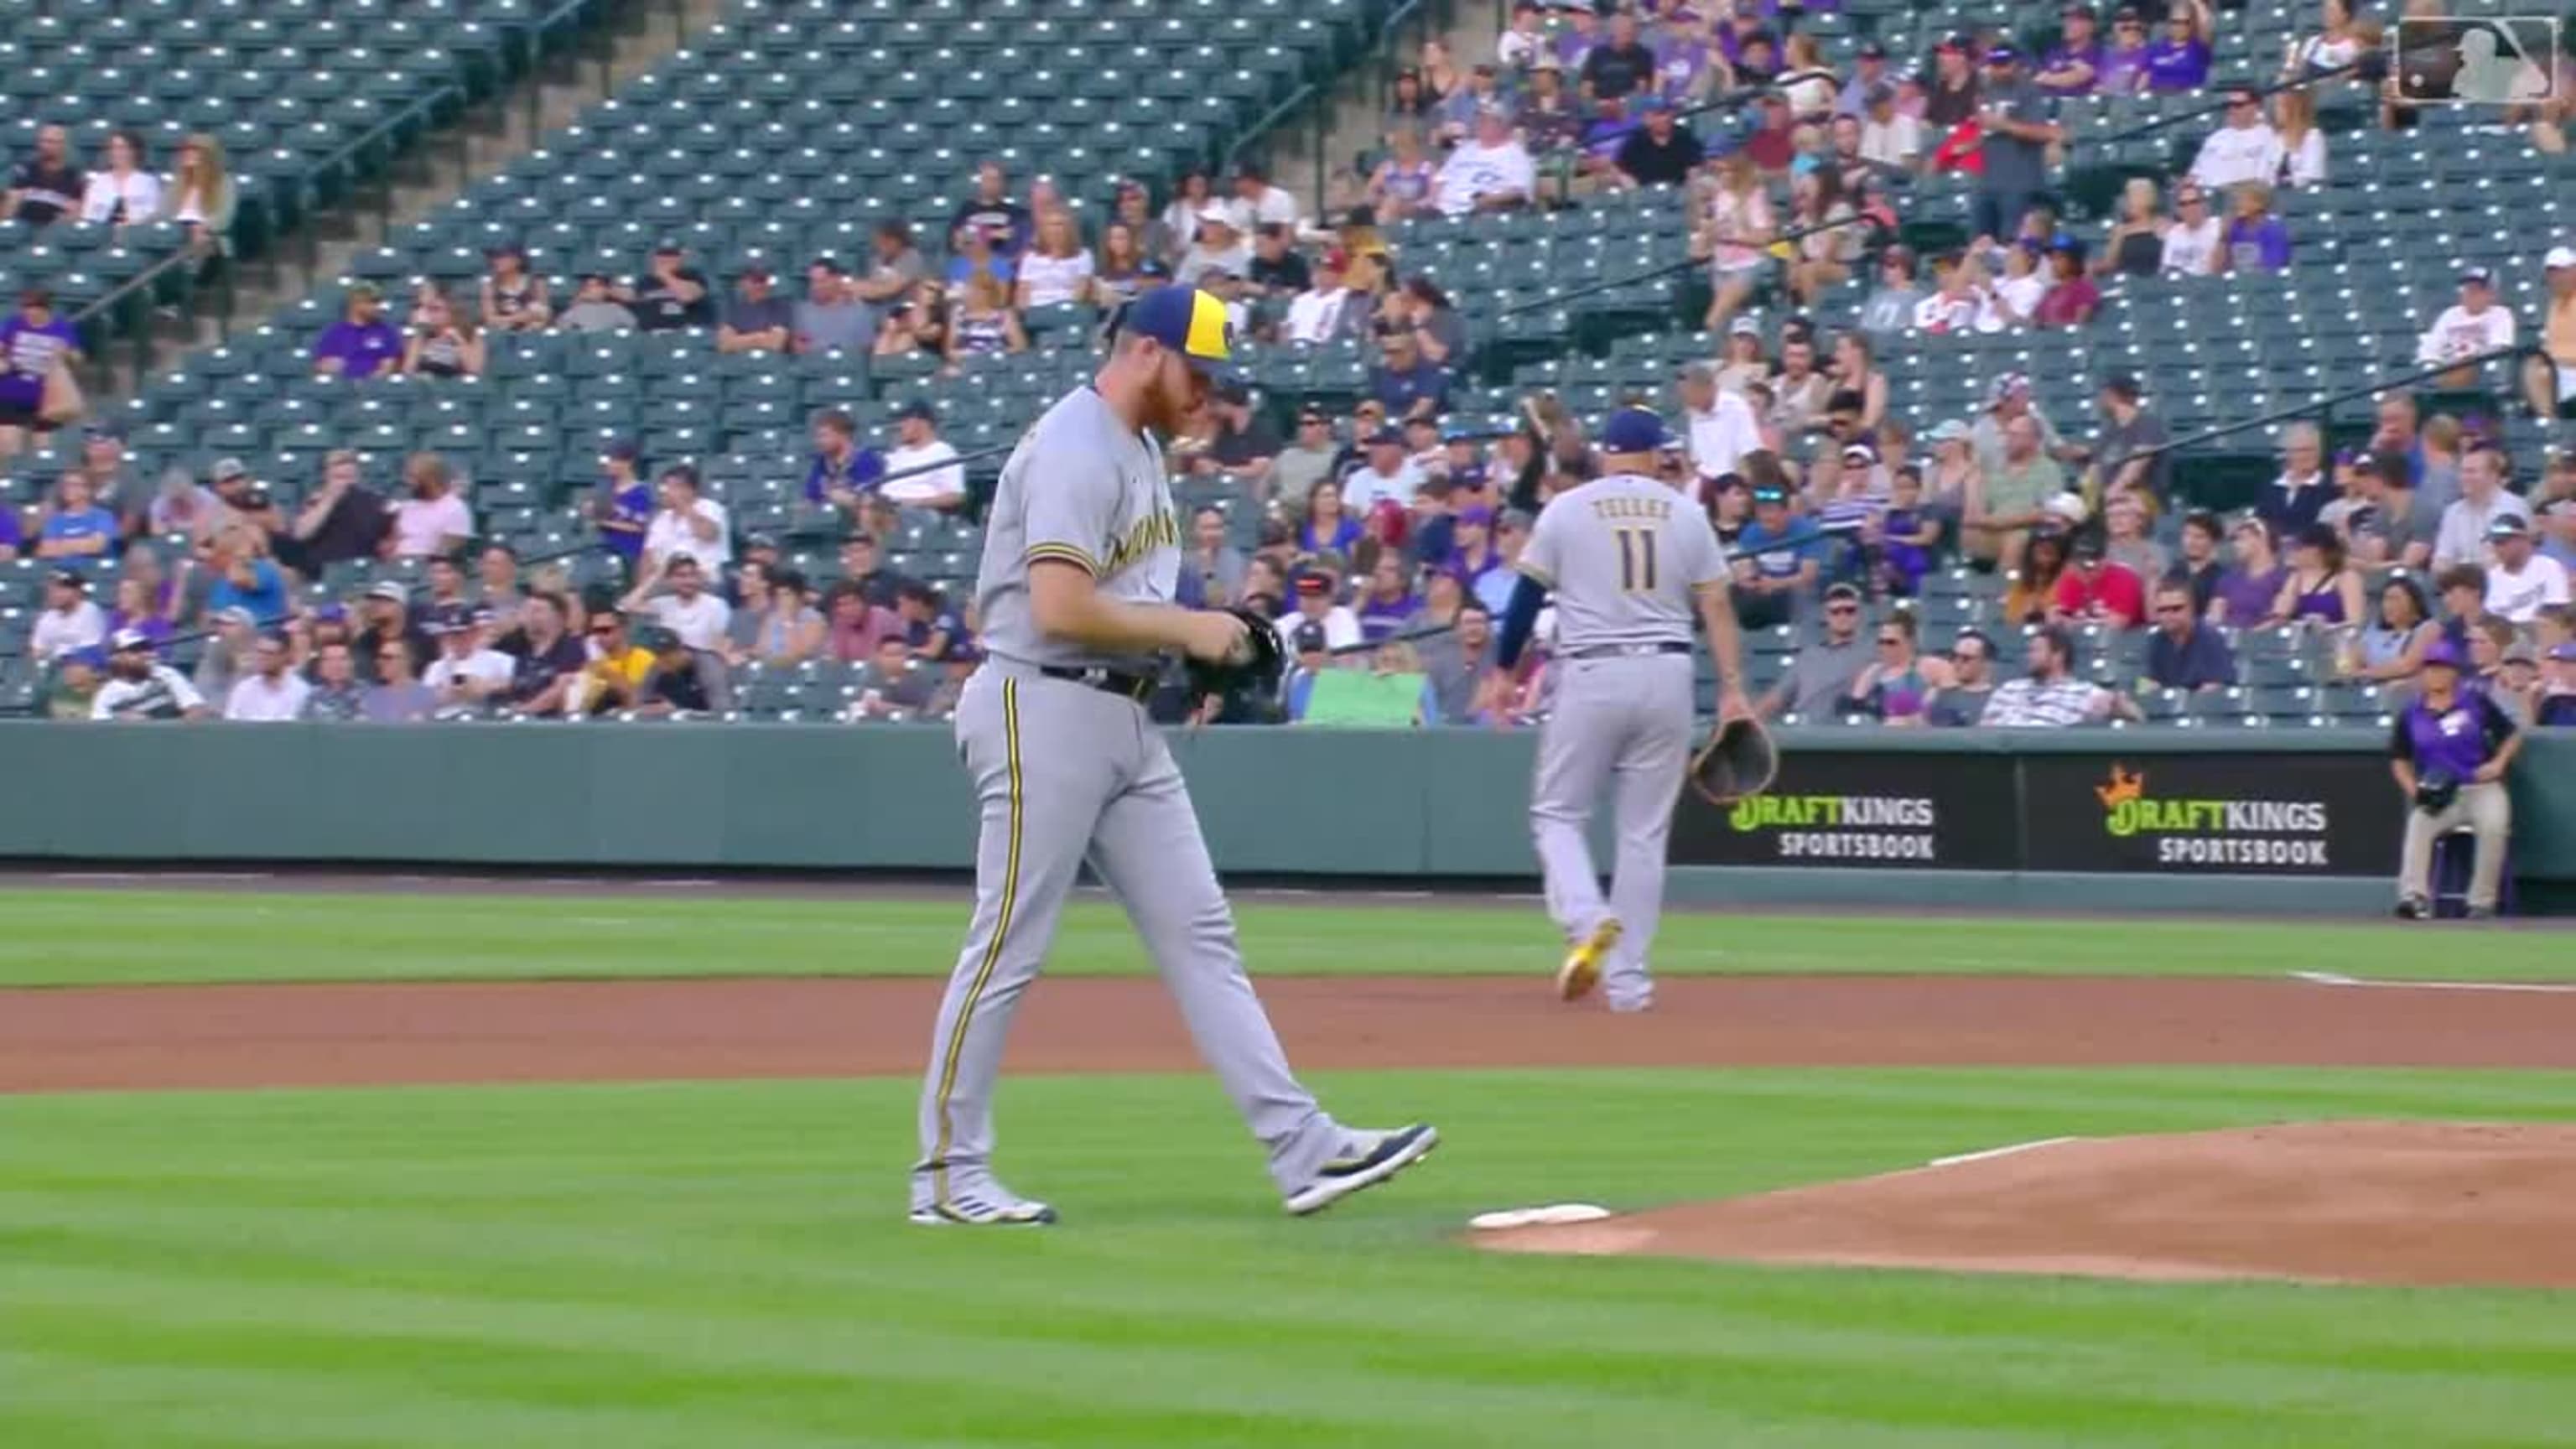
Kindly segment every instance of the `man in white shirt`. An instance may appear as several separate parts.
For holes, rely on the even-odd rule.
[[[888,452],[885,459],[887,474],[895,479],[877,490],[888,500],[907,508],[951,510],[967,502],[966,476],[955,449],[936,435],[937,414],[927,401],[913,400],[897,413],[899,445]],[[918,469],[929,469],[909,477],[894,476]]]
[[[416,453],[407,459],[403,469],[407,496],[391,509],[394,552],[397,557],[418,558],[455,554],[474,533],[470,510],[456,493],[453,478],[445,460],[434,453]]]
[[[1382,428],[1365,439],[1366,461],[1352,470],[1342,480],[1344,509],[1353,516],[1363,518],[1382,499],[1409,506],[1421,483],[1421,474],[1412,460],[1402,434],[1394,428]]]
[[[2429,364],[2460,360],[2511,346],[2516,336],[2515,320],[2510,310],[2495,303],[2490,270],[2482,266],[2468,266],[2459,273],[2459,303],[2441,313],[2418,341],[2417,362]]]
[[[2225,124],[2205,139],[2188,174],[2205,189],[2220,189],[2248,182],[2276,185],[2280,175],[2283,149],[2279,135],[2265,120],[2259,100],[2248,90],[2230,92]]]
[[[1356,615],[1348,606],[1334,602],[1336,582],[1328,569],[1311,568],[1298,576],[1295,587],[1297,608],[1276,621],[1275,626],[1283,641],[1293,641],[1300,626],[1311,621],[1323,627],[1326,648],[1339,649],[1361,644],[1363,633]]]
[[[1321,257],[1309,288],[1291,299],[1282,327],[1283,339],[1292,344],[1319,345],[1354,335],[1351,292],[1343,285],[1349,259],[1346,252],[1336,247]]]
[[[86,580],[76,571],[65,569],[48,574],[45,590],[46,606],[34,622],[28,651],[37,664],[49,664],[65,653],[103,645],[106,635],[106,620],[102,611],[88,597]]]
[[[703,569],[722,570],[731,560],[729,519],[723,505],[702,497],[699,476],[693,467],[683,464],[665,470],[658,483],[659,508],[647,526],[643,552],[648,573],[666,566],[671,559],[683,556],[694,558]]]
[[[669,590],[646,601],[640,599],[643,589],[623,602],[630,612],[641,608],[695,651],[716,652],[723,646],[731,619],[730,606],[720,597],[706,589],[706,574],[693,559],[684,556],[672,559],[661,580]]]
[[[1897,89],[1892,83],[1882,82],[1870,87],[1866,97],[1866,114],[1861,124],[1859,155],[1865,160],[1891,167],[1910,169],[1922,148],[1922,133],[1920,120],[1896,110]]]
[[[2479,440],[2464,453],[2459,466],[2460,497],[2443,509],[2435,540],[2432,562],[2437,571],[2468,563],[2484,563],[2489,532],[2500,518],[2511,517],[2528,522],[2530,509],[2523,499],[2505,489],[2505,456],[2493,442]]]
[[[471,611],[460,605],[434,610],[427,622],[427,632],[438,640],[440,653],[422,673],[422,681],[435,694],[438,711],[468,710],[509,689],[515,669],[513,657],[489,647],[487,637],[491,611]]]
[[[2495,558],[2487,567],[2486,611],[2520,626],[2531,625],[2543,608],[2570,602],[2570,584],[2566,569],[2556,559],[2537,553],[2529,522],[2519,516],[2504,514],[2491,523],[2486,534]]]
[[[1760,425],[1749,402],[1738,391],[1720,391],[1709,368],[1696,364],[1686,367],[1680,375],[1678,390],[1686,417],[1688,452],[1693,472],[1701,484],[1700,495],[1704,500],[1708,485],[1722,475],[1736,470],[1744,454],[1761,449]]]
[[[1533,158],[1513,133],[1511,114],[1499,106],[1479,110],[1474,136],[1455,147],[1435,178],[1434,202],[1443,213],[1456,218],[1477,211],[1509,210],[1526,204],[1534,193],[1536,176]]]
[[[290,659],[285,641],[275,634],[260,635],[254,647],[253,671],[236,682],[226,701],[223,717],[230,722],[290,722],[300,718],[312,687],[289,667]]]
[[[1235,230],[1247,236],[1256,234],[1265,225],[1284,225],[1294,231],[1300,224],[1300,208],[1293,193],[1271,184],[1263,170],[1253,163],[1247,162],[1238,166],[1234,180],[1235,195],[1229,208],[1236,220]]]
[[[109,680],[101,685],[91,704],[92,720],[195,719],[206,717],[204,698],[184,675],[157,660],[151,640],[138,629],[123,629],[113,637]]]

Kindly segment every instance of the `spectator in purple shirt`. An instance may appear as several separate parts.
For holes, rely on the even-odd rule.
[[[1568,72],[1581,72],[1591,51],[1599,41],[1598,14],[1587,4],[1562,12],[1563,26],[1554,40],[1554,52],[1561,66]]]
[[[2232,535],[2236,561],[2221,572],[2211,600],[2209,622],[2233,629],[2257,628],[2268,619],[2288,570],[2280,563],[2271,527],[2259,518],[2247,517],[2238,522]]]
[[[1381,552],[1374,565],[1369,585],[1363,592],[1355,611],[1360,624],[1363,639],[1373,643],[1394,634],[1420,609],[1422,601],[1410,586],[1401,550],[1389,548]]]
[[[2092,94],[2102,69],[2104,48],[2098,33],[2095,13],[2089,5],[2076,3],[2065,6],[2061,16],[2063,25],[2060,40],[2043,54],[2035,80],[2042,90],[2058,97]]]
[[[2102,47],[2093,93],[2105,95],[2134,95],[2144,90],[2148,49],[2146,20],[2136,8],[2124,5],[2113,13],[2110,41]]]
[[[385,320],[381,296],[373,286],[362,284],[348,290],[344,319],[325,330],[313,349],[314,369],[318,373],[366,380],[397,369],[406,347],[401,333]]]
[[[2224,270],[2232,272],[2278,271],[2287,268],[2291,259],[2291,239],[2285,223],[2271,210],[2272,188],[2262,183],[2248,182],[2232,188],[2233,215],[2225,230],[2219,261]]]
[[[79,355],[78,335],[69,322],[54,311],[49,290],[32,285],[21,292],[19,310],[0,324],[0,454],[15,453],[21,430],[43,431],[50,426],[42,417],[46,381],[58,363],[67,364]]]
[[[2471,917],[2494,915],[2511,824],[2511,808],[2503,780],[2523,742],[2507,712],[2462,680],[2462,653],[2446,639],[2426,647],[2418,695],[2392,723],[2389,751],[2394,782],[2410,805],[2402,851],[2397,916],[2419,920],[2431,915],[2431,859],[2437,838],[2466,825],[2476,836],[2465,908]]]
[[[2212,19],[2205,0],[2174,0],[2163,34],[2148,47],[2143,61],[2148,91],[2158,94],[2200,90],[2207,85],[2212,61]]]

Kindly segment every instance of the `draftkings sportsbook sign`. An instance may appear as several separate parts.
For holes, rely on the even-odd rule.
[[[1779,779],[1766,795],[1720,810],[1685,789],[1675,820],[1670,859],[1680,865],[1749,865],[1827,869],[1939,869],[2136,874],[2394,875],[2403,817],[2383,756],[2374,753],[2160,754],[2005,754],[1803,751],[1784,741]]]
[[[2000,756],[1899,753],[1803,752],[1785,745],[1772,791],[1721,810],[1685,789],[1674,825],[1671,858],[1675,864],[1797,866],[1828,868],[2009,870],[2016,864],[2012,824],[2012,761]]]
[[[2388,876],[2396,870],[2404,813],[2382,754],[2293,752],[2263,754],[2053,755],[2024,758],[2025,839],[2033,869],[2099,872]]]

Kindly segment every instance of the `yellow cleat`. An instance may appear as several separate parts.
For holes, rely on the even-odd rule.
[[[1584,940],[1569,951],[1557,975],[1556,982],[1560,999],[1567,1002],[1578,1001],[1590,993],[1600,981],[1605,960],[1621,938],[1623,927],[1616,918],[1605,917]]]

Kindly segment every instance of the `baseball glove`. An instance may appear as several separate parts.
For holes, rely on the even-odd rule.
[[[1230,696],[1238,693],[1265,694],[1276,691],[1287,661],[1277,630],[1270,622],[1248,608],[1226,609],[1246,625],[1244,646],[1234,657],[1224,661],[1188,660],[1186,667],[1190,697],[1195,701],[1213,696]]]
[[[2419,777],[2414,794],[2414,806],[2427,815],[2437,815],[2448,808],[2457,797],[2460,786],[2458,779],[2445,771],[2434,770]]]
[[[1724,721],[1708,744],[1692,760],[1688,776],[1690,787],[1711,803],[1724,808],[1768,789],[1777,773],[1778,759],[1775,747],[1758,720],[1747,717]]]

